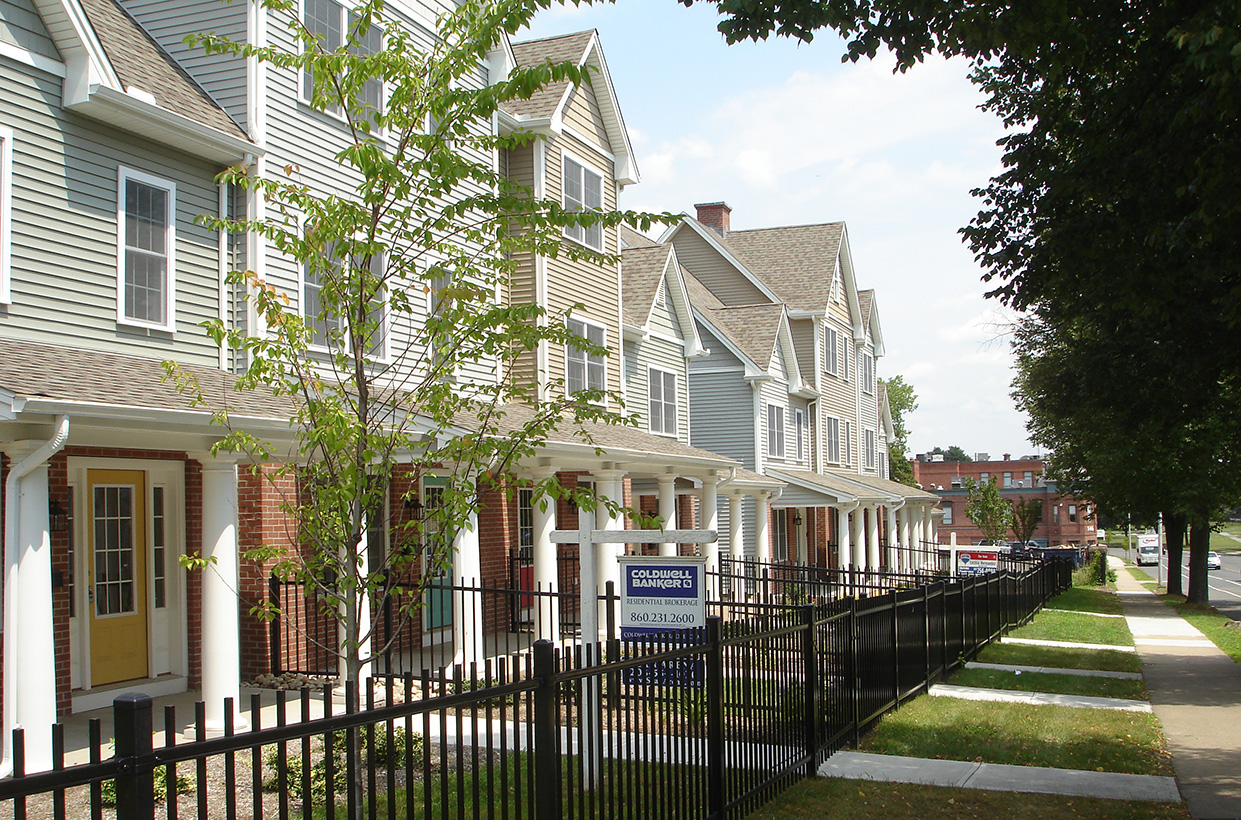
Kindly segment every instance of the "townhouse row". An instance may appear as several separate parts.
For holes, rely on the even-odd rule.
[[[3,467],[5,558],[2,676],[4,767],[9,765],[9,729],[26,726],[30,770],[51,760],[47,727],[58,715],[104,707],[118,691],[201,691],[210,727],[223,726],[223,701],[271,663],[271,631],[248,614],[267,594],[269,567],[239,558],[259,544],[294,549],[297,536],[279,511],[282,487],[230,455],[211,453],[221,434],[210,414],[166,381],[162,361],[172,360],[198,379],[207,397],[230,405],[232,424],[291,448],[289,406],[275,396],[231,391],[238,354],[214,345],[199,326],[206,319],[257,327],[244,292],[224,280],[230,270],[251,269],[302,311],[315,302],[315,278],[258,235],[232,236],[205,228],[201,216],[264,218],[263,197],[215,180],[230,165],[278,179],[291,172],[317,191],[349,196],[358,183],[332,159],[350,140],[342,118],[310,104],[309,76],[228,53],[211,55],[187,47],[185,37],[208,29],[248,42],[297,48],[280,11],[257,4],[186,0],[0,0],[0,463]],[[718,530],[719,542],[703,549],[713,570],[724,557],[825,567],[905,568],[919,560],[915,547],[935,542],[935,495],[888,481],[887,448],[892,423],[875,363],[885,355],[875,294],[857,286],[844,223],[731,232],[727,204],[702,205],[656,240],[626,229],[570,229],[562,240],[609,254],[609,264],[531,255],[497,296],[511,303],[536,302],[608,353],[596,355],[543,343],[524,360],[521,375],[542,390],[597,388],[619,394],[638,424],[556,433],[520,471],[534,480],[550,475],[684,526]],[[509,178],[573,208],[611,208],[641,178],[596,31],[522,43],[500,42],[468,80],[485,87],[519,66],[567,60],[592,69],[591,85],[552,84],[479,127],[537,135],[524,146],[489,158]],[[452,580],[555,590],[575,555],[551,542],[555,529],[623,529],[626,521],[566,504],[539,505],[528,491],[489,493],[455,537]],[[487,623],[459,603],[424,608],[410,626],[415,644],[441,644],[462,660],[505,624]],[[430,470],[397,474],[378,526],[390,526],[454,476]],[[350,24],[349,8],[333,0],[304,0],[296,9],[333,47]],[[432,43],[439,7],[429,0],[403,0],[388,7],[416,42]],[[395,367],[425,368],[424,360],[400,361],[403,328],[390,327],[375,357]],[[599,550],[599,583],[617,577],[616,554],[646,548],[621,545]],[[562,637],[567,631],[553,616],[532,619],[535,636]],[[185,571],[177,559],[191,553],[212,559],[204,571]],[[482,365],[453,375],[465,382],[500,378]]]

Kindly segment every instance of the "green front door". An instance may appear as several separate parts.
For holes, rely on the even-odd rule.
[[[452,564],[438,567],[429,565],[428,551],[424,549],[424,572],[428,574],[425,589],[425,631],[430,632],[444,632],[451,629],[453,621],[452,588]],[[430,543],[434,543],[439,532],[429,528],[438,526],[430,513],[441,503],[448,479],[435,477],[424,477],[422,483],[422,498],[426,520],[423,537]],[[453,553],[449,550],[447,554],[451,562]]]

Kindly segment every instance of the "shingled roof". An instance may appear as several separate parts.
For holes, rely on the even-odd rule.
[[[126,89],[131,87],[153,95],[159,107],[178,114],[232,137],[247,138],[247,134],[171,56],[114,0],[79,0],[101,45],[116,75]]]
[[[725,306],[704,284],[686,270],[684,279],[691,304],[721,333],[758,367],[765,369],[770,365],[784,312],[784,306],[779,304],[761,304],[742,306]]]
[[[622,301],[623,321],[632,327],[643,327],[646,323],[656,296],[660,282],[672,251],[671,246],[650,245],[650,247],[628,248],[622,252]]]
[[[861,314],[863,326],[867,326],[870,322],[875,293],[874,289],[858,290],[858,295],[859,307]]]
[[[620,225],[620,235],[623,248],[639,248],[656,246],[658,243],[643,234],[624,224]]]
[[[585,51],[596,32],[592,30],[511,44],[518,66],[527,67],[547,63],[579,63],[583,58]],[[548,118],[553,115],[571,84],[567,82],[546,84],[527,100],[513,100],[503,103],[503,109],[512,116],[536,119]]]
[[[762,280],[791,310],[821,311],[830,299],[831,287],[844,230],[843,221],[813,225],[791,226],[729,232],[722,242],[747,268]]]

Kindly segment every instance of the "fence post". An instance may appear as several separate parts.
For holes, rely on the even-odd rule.
[[[901,690],[900,675],[899,610],[900,603],[897,592],[892,591],[892,614],[893,678],[893,708],[899,706]]]
[[[605,596],[607,601],[606,612],[606,621],[607,651],[606,660],[609,665],[618,661],[621,657],[619,640],[616,619],[616,596],[615,581],[610,580],[605,583]],[[607,688],[609,703],[612,709],[619,708],[620,698],[620,672],[614,671],[608,673],[608,683]]]
[[[561,765],[559,745],[558,708],[558,685],[554,677],[557,671],[554,645],[548,639],[539,639],[533,646],[534,675],[539,681],[539,686],[534,692],[534,726],[535,816],[543,820],[559,820],[561,816]]]
[[[153,721],[152,712],[152,699],[147,695],[136,693],[124,693],[113,701],[115,745],[115,757],[125,767],[115,780],[116,816],[128,820],[154,820],[154,788],[151,762]]]
[[[720,818],[724,817],[725,795],[724,764],[725,741],[723,675],[722,621],[720,616],[708,616],[706,627],[707,650],[706,659],[707,731],[708,818]]]
[[[931,682],[931,654],[932,650],[930,629],[931,621],[929,609],[930,605],[930,585],[922,585],[923,601],[925,648],[925,669],[924,680],[928,690]],[[941,637],[940,654],[941,658],[943,654],[943,642],[945,630],[940,629]]]
[[[280,579],[274,574],[269,577],[269,600],[276,610],[269,624],[271,669],[273,674],[278,675],[283,673],[281,658],[282,654],[281,650],[280,627],[283,612],[281,608],[280,593]]]
[[[859,644],[857,609],[857,598],[852,596],[849,600],[849,615],[847,620],[849,633],[849,648],[847,657],[849,689],[850,693],[849,701],[851,713],[852,733],[852,742],[856,747],[860,734],[860,709]]]
[[[808,759],[805,777],[810,778],[817,774],[818,732],[820,723],[818,690],[819,690],[817,653],[815,635],[815,605],[808,604],[801,607],[804,632],[802,642],[802,648],[804,671],[804,702],[805,740]]]

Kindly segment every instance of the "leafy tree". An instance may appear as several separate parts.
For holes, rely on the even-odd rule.
[[[1017,540],[1023,545],[1028,544],[1042,520],[1044,504],[1041,499],[1029,497],[1012,500],[1011,523],[1011,528]]]
[[[249,364],[237,379],[238,390],[265,393],[286,404],[296,444],[284,450],[232,423],[227,410],[216,415],[226,432],[216,449],[247,454],[277,489],[293,480],[298,490],[283,496],[282,511],[296,527],[294,550],[260,547],[246,558],[274,562],[276,574],[301,581],[327,600],[343,626],[337,651],[344,679],[357,679],[367,659],[362,648],[377,637],[382,597],[393,594],[404,626],[422,604],[421,584],[450,566],[454,540],[478,509],[483,494],[518,482],[515,470],[558,428],[626,422],[603,408],[603,392],[588,390],[569,395],[557,384],[540,398],[536,384],[520,375],[519,362],[541,344],[568,345],[605,355],[538,305],[497,301],[496,295],[529,254],[606,261],[580,244],[561,242],[566,226],[651,226],[650,216],[612,211],[571,211],[516,184],[492,168],[494,152],[517,148],[535,139],[529,132],[496,135],[489,126],[504,102],[528,98],[549,82],[589,83],[589,67],[551,63],[521,68],[489,85],[479,81],[479,68],[503,35],[521,29],[544,0],[463,0],[438,20],[436,40],[428,46],[389,15],[383,0],[367,0],[352,10],[344,42],[332,52],[302,24],[294,0],[262,0],[264,9],[283,18],[296,37],[294,46],[241,44],[216,33],[193,38],[208,51],[250,58],[311,77],[311,106],[344,117],[349,141],[334,157],[338,176],[353,182],[349,194],[325,193],[304,183],[294,167],[260,177],[244,166],[227,170],[219,180],[262,195],[268,206],[265,219],[204,218],[212,229],[263,236],[318,285],[317,298],[292,311],[289,296],[247,270],[229,273],[229,282],[244,287],[263,328],[254,333],[213,320],[206,329],[216,343],[242,353]],[[421,520],[393,502],[388,549],[367,548],[367,532],[377,529],[399,463],[419,477],[434,472],[451,477]],[[566,495],[554,477],[535,484],[536,498]],[[167,365],[183,390],[203,395],[192,377]],[[377,81],[386,87],[382,112],[367,102]],[[269,618],[275,613],[260,605],[255,614]],[[382,42],[376,54],[363,46]]]
[[[918,408],[917,397],[913,387],[904,381],[900,374],[890,379],[879,381],[885,385],[888,403],[893,422],[894,438],[888,442],[890,471],[893,479],[910,486],[915,484],[908,454],[908,437],[909,433],[905,416]]]
[[[955,445],[945,448],[937,447],[929,451],[928,455],[942,455],[947,462],[959,462],[964,463],[973,461],[973,458],[960,447]]]
[[[994,477],[983,483],[967,476],[962,482],[967,494],[965,513],[982,532],[985,539],[994,543],[1004,542],[1011,526],[1012,508],[1003,500]]]

